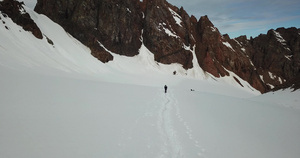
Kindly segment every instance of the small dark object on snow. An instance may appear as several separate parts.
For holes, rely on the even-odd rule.
[[[191,91],[196,91],[193,89],[191,89]]]
[[[166,85],[164,86],[165,92],[166,94],[167,92],[167,86]]]

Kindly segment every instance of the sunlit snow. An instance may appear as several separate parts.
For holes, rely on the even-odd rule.
[[[90,50],[67,33],[59,26],[43,15],[39,15],[25,7],[45,36],[42,40],[36,39],[33,35],[0,14],[0,75],[0,158],[89,158],[93,157],[106,158],[251,158],[298,158],[300,154],[300,122],[299,91],[293,92],[289,89],[262,95],[233,73],[224,78],[217,79],[206,73],[197,64],[196,57],[193,61],[194,69],[184,70],[180,64],[165,65],[155,62],[153,54],[142,44],[139,55],[132,57],[126,57],[114,54],[114,60],[105,65],[90,55]],[[182,47],[191,51],[195,58],[195,49],[188,46]],[[238,78],[245,87],[240,86],[232,77]],[[164,94],[163,85],[168,85],[168,92]],[[46,36],[53,41],[54,45],[47,43]],[[174,71],[181,72],[173,76]]]
[[[233,51],[235,51],[229,42],[222,42],[225,46],[229,48]]]

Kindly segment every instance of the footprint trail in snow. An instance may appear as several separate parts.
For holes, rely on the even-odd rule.
[[[175,102],[174,100],[169,93],[165,93],[167,94],[164,94],[165,99],[161,106],[159,110],[158,121],[157,123],[159,132],[163,143],[161,147],[161,153],[160,157],[163,158],[171,157],[174,158],[180,158],[184,157],[183,153],[182,152],[182,147],[178,138],[176,130],[174,129],[172,117],[172,111],[174,107]]]
[[[185,153],[184,149],[189,147],[184,146],[181,142],[182,139],[188,139],[189,144],[195,148],[196,154],[195,152],[195,157],[199,157],[204,158],[205,156],[205,150],[193,136],[192,131],[187,122],[185,122],[181,115],[177,100],[172,91],[162,95],[164,99],[159,110],[159,113],[157,122],[158,128],[163,144],[161,147],[161,155],[158,156],[161,158],[169,157],[174,158],[183,158],[192,155],[192,153]],[[176,128],[175,124],[179,124],[183,129],[176,129]],[[186,131],[183,134],[180,130]]]
[[[120,154],[120,158],[125,155],[129,157],[161,158],[205,158],[205,149],[201,146],[199,141],[193,136],[193,132],[187,121],[181,116],[180,105],[172,90],[166,93],[159,91],[151,99],[142,106],[140,115],[138,117],[134,117],[133,121],[125,124],[121,130],[121,135],[118,145]]]
[[[172,91],[171,91],[163,95],[164,101],[163,101],[159,110],[159,115],[158,122],[159,132],[163,141],[164,145],[162,147],[162,153],[160,157],[167,157],[178,158],[191,157],[189,156],[204,158],[206,150],[201,146],[199,141],[194,138],[192,130],[189,125],[184,119],[181,115],[180,110],[177,99]],[[191,152],[189,148],[196,148],[192,151],[195,152],[197,153],[186,153]],[[182,139],[186,142],[181,144]],[[189,145],[186,144],[187,141]],[[184,150],[188,149],[189,151]]]

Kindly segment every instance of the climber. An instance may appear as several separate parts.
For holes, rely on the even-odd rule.
[[[166,94],[167,92],[167,86],[166,85],[164,86],[165,92]]]

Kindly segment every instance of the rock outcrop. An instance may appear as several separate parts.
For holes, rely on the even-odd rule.
[[[4,1],[0,1],[0,13],[4,15],[4,17],[8,16],[9,17],[17,24],[20,26],[22,26],[25,31],[33,32],[31,33],[37,38],[42,39],[43,37],[43,36],[40,30],[33,20],[32,20],[30,16],[25,10],[23,7],[24,3],[22,1],[21,3],[17,1],[13,0],[2,0]]]
[[[287,29],[283,28],[279,28],[275,30],[269,30],[266,35],[261,35],[255,38],[250,40],[250,44],[248,47],[247,52],[254,65],[262,79],[264,83],[268,86],[267,91],[297,77],[300,73],[300,33],[299,29],[293,28],[289,28]]]
[[[184,68],[188,69],[193,67],[192,62],[193,56],[189,48],[192,48],[195,43],[192,36],[192,24],[191,19],[183,8],[179,9],[173,6],[164,0],[146,0],[142,3],[144,15],[145,16],[143,22],[144,26],[143,31],[143,41],[145,45],[150,51],[154,53],[155,59],[157,61],[165,64],[178,63],[182,64]]]
[[[183,8],[178,8],[170,4],[165,0],[64,0],[38,0],[35,11],[39,13],[44,14],[60,25],[69,33],[91,49],[91,54],[103,62],[107,62],[113,60],[112,52],[117,54],[131,57],[137,55],[143,43],[153,53],[156,61],[165,64],[177,63],[181,64],[183,68],[188,69],[193,68],[193,60],[194,54],[202,69],[216,77],[228,76],[233,72],[252,86],[263,93],[277,88],[291,86],[297,90],[300,73],[300,30],[296,28],[280,28],[275,30],[271,30],[265,35],[261,35],[255,38],[247,39],[246,35],[233,39],[226,35],[222,35],[219,31],[212,23],[207,16],[203,16],[198,20],[193,16],[189,16]],[[42,38],[40,31],[28,14],[22,12],[22,4],[14,0],[5,0],[0,3],[0,12],[7,15],[26,30],[30,31],[38,38]],[[243,86],[237,78],[233,78],[242,86]]]
[[[242,44],[235,39],[230,39],[229,35],[222,35],[214,25],[213,25],[206,15],[200,18],[198,25],[198,38],[196,48],[196,52],[199,64],[203,69],[208,72],[217,77],[229,76],[229,71],[236,73],[238,76],[247,81],[254,87],[262,92],[266,90],[266,87],[259,77],[259,76],[249,57],[247,53],[247,50],[243,48]],[[247,39],[246,36],[243,41],[245,45],[249,44]]]
[[[62,26],[72,35],[80,41],[92,49],[92,54],[104,63],[113,59],[106,49],[117,54],[128,56],[132,56],[137,55],[143,41],[148,49],[154,53],[155,60],[167,64],[176,62],[182,64],[184,68],[192,68],[192,56],[191,52],[183,48],[184,44],[189,45],[191,36],[186,27],[190,27],[190,19],[187,13],[182,9],[180,10],[163,0],[146,0],[142,2],[138,0],[79,0],[70,0],[66,1],[54,0],[39,0],[36,6],[35,11],[46,15]]]

